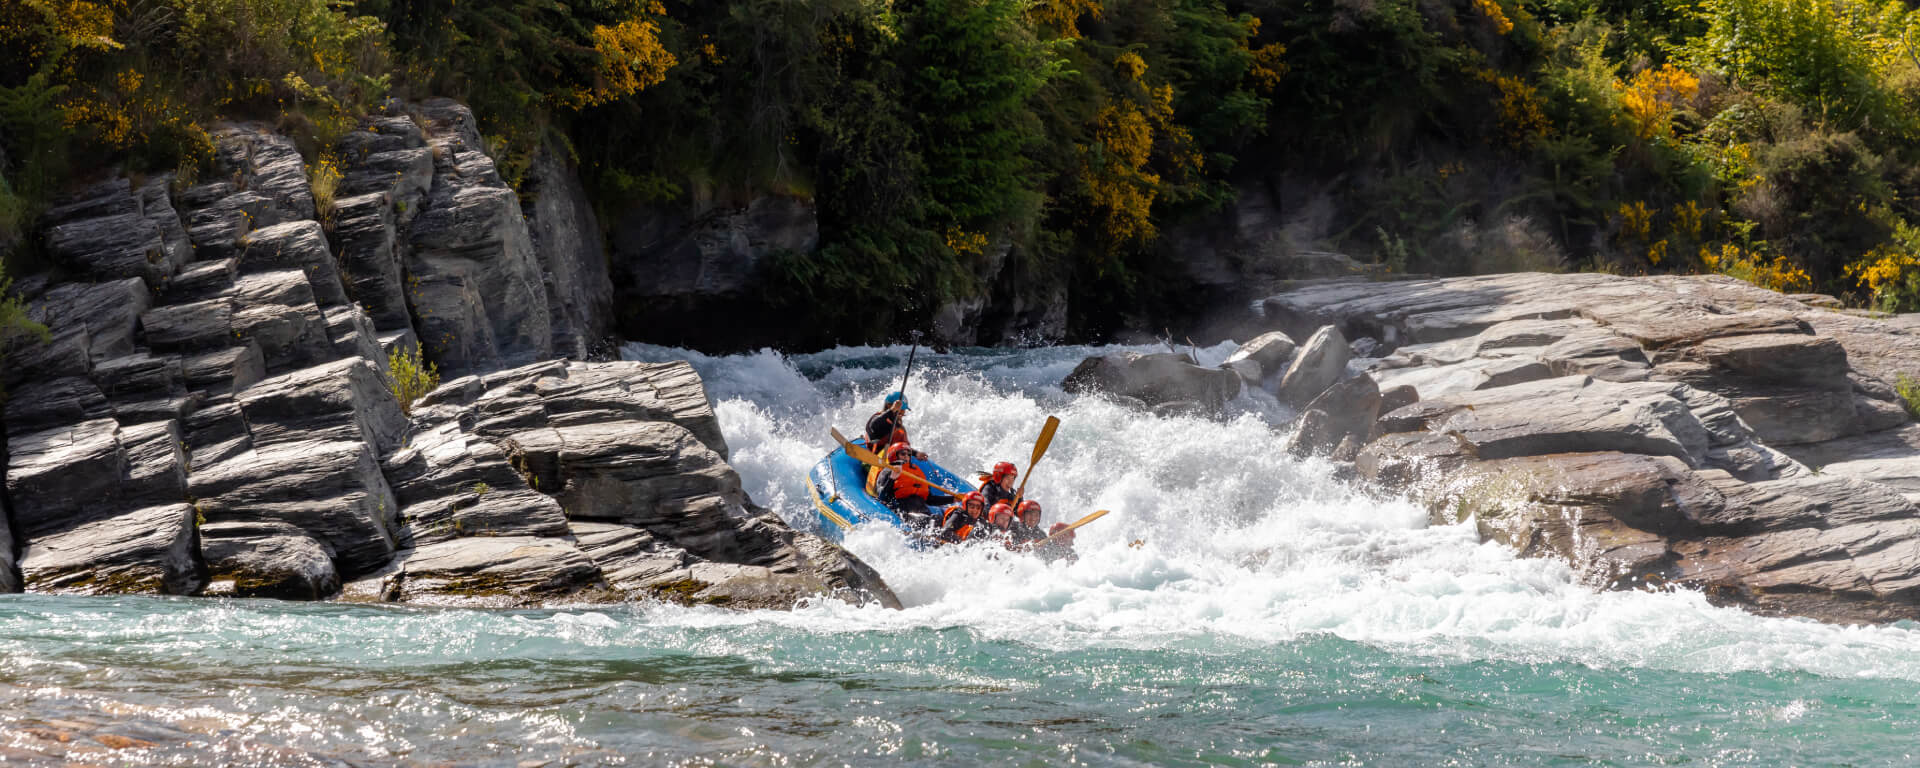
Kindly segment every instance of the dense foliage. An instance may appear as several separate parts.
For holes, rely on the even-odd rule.
[[[1782,290],[1823,290],[1886,309],[1920,309],[1920,120],[1920,17],[1900,3],[1842,0],[967,0],[0,0],[0,145],[6,149],[0,223],[15,230],[80,167],[116,162],[190,175],[209,150],[203,126],[214,117],[280,116],[319,149],[353,112],[384,96],[453,95],[473,104],[510,180],[541,146],[572,152],[609,213],[637,203],[690,204],[780,193],[813,201],[822,231],[817,253],[779,255],[769,298],[807,308],[843,339],[922,321],[942,299],[983,294],[990,262],[1017,285],[1071,285],[1077,330],[1094,334],[1126,313],[1148,313],[1179,281],[1181,252],[1168,235],[1256,189],[1277,199],[1271,246],[1339,250],[1398,269],[1452,273],[1537,268],[1723,272]]]

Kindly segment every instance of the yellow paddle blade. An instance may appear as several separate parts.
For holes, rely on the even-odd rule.
[[[1026,473],[1021,477],[1021,481],[1014,498],[1014,507],[1018,507],[1020,501],[1024,499],[1024,489],[1030,477],[1034,467],[1046,452],[1061,422],[1056,416],[1049,416],[1037,441]]]

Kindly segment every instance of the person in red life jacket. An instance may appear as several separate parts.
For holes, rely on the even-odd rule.
[[[983,520],[977,523],[972,531],[971,538],[990,537],[1005,540],[1016,521],[1012,505],[1001,501],[990,506]]]
[[[868,447],[908,442],[903,421],[905,413],[909,408],[903,393],[897,391],[885,397],[882,410],[870,417],[866,424],[865,430]]]
[[[1077,561],[1077,554],[1073,548],[1075,531],[1067,530],[1056,537],[1052,535],[1068,528],[1068,523],[1058,522],[1048,528],[1048,538],[1035,544],[1033,551],[1047,561],[1064,559],[1071,563]]]
[[[1008,549],[1020,549],[1029,547],[1035,543],[1046,539],[1048,534],[1040,529],[1042,513],[1041,505],[1036,500],[1022,500],[1016,510],[1016,518],[1009,531]]]
[[[987,507],[984,497],[977,491],[963,496],[960,503],[948,508],[943,519],[940,536],[941,540],[947,543],[957,543],[967,540],[975,528],[986,515]]]
[[[990,507],[995,504],[1004,503],[1012,504],[1016,492],[1015,483],[1018,476],[1018,469],[1010,462],[1003,461],[995,464],[992,473],[979,473],[978,477],[981,483],[981,491]]]
[[[888,448],[884,458],[889,467],[880,473],[876,481],[877,498],[896,512],[912,529],[930,529],[935,522],[930,507],[953,504],[956,500],[953,496],[933,491],[922,470],[912,464],[912,460],[917,454],[906,443],[897,443]]]

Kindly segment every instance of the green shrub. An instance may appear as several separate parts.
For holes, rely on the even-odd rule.
[[[399,403],[403,413],[410,415],[412,406],[418,399],[439,386],[440,377],[434,364],[423,360],[420,348],[416,345],[409,350],[397,346],[389,352],[387,377],[389,388]]]
[[[1920,419],[1920,380],[1902,373],[1898,377],[1895,387],[1908,413],[1916,419]]]

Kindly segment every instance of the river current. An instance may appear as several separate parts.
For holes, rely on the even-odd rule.
[[[1327,462],[1287,458],[1273,402],[1244,398],[1227,421],[1156,417],[1061,392],[1057,383],[1089,349],[922,351],[908,390],[914,443],[957,472],[1026,459],[1046,414],[1064,423],[1028,486],[1053,521],[1113,510],[1080,531],[1077,562],[1047,564],[982,547],[914,553],[890,530],[855,530],[845,544],[882,573],[907,606],[899,611],[822,601],[790,612],[739,612],[652,604],[531,611],[466,610],[203,599],[0,596],[0,764],[32,759],[59,738],[69,754],[98,765],[1203,765],[1914,765],[1920,746],[1920,626],[1838,627],[1712,607],[1696,592],[1595,592],[1555,561],[1518,559],[1462,526],[1429,526],[1421,508],[1339,483]],[[852,433],[897,381],[906,348],[850,348],[788,358],[768,352],[724,358],[630,344],[629,359],[691,358],[705,379],[749,494],[799,525],[809,520],[804,473],[829,447],[828,426]],[[1199,350],[1217,361],[1228,347]]]

